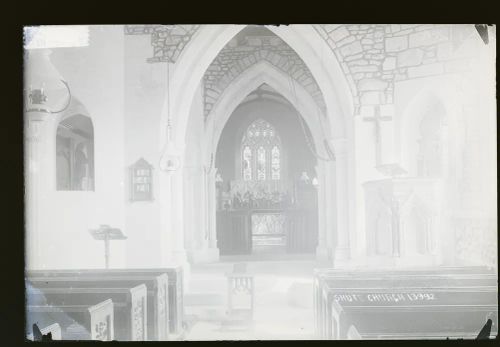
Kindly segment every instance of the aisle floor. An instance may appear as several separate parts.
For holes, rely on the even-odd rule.
[[[314,326],[312,302],[312,277],[313,269],[322,265],[316,262],[313,257],[303,256],[290,257],[278,260],[255,261],[250,257],[235,257],[222,257],[221,262],[212,264],[196,265],[192,267],[190,279],[185,298],[185,310],[187,325],[185,340],[289,340],[314,339]],[[241,320],[228,315],[228,295],[226,273],[232,271],[233,263],[247,263],[247,272],[254,275],[255,286],[254,311],[252,319],[247,321]]]

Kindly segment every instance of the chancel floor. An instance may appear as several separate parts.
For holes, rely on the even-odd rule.
[[[185,297],[185,310],[187,325],[187,330],[184,340],[287,340],[314,339],[314,328],[312,298],[312,279],[313,269],[322,265],[315,261],[312,256],[283,256],[266,257],[270,260],[253,260],[253,256],[239,256],[223,257],[221,262],[212,264],[196,265],[192,267],[190,280]],[[237,315],[228,313],[228,287],[226,274],[233,270],[233,264],[246,262],[247,272],[253,275],[255,288],[253,315],[251,319],[240,319]]]

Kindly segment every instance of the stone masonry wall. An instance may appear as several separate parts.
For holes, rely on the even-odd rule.
[[[330,47],[336,56],[349,84],[354,100],[356,115],[363,111],[361,106],[368,110],[372,109],[374,105],[381,105],[382,114],[389,115],[393,102],[395,82],[416,78],[468,70],[471,57],[463,53],[457,54],[456,49],[464,39],[471,35],[477,35],[473,25],[393,24],[325,24],[313,26]],[[323,96],[310,72],[298,55],[276,35],[265,37],[251,37],[242,45],[233,39],[219,54],[207,71],[205,77],[205,115],[206,117],[227,85],[248,67],[263,59],[289,74],[306,88],[324,111],[325,107]],[[153,55],[147,62],[175,62],[200,25],[125,25],[125,35],[151,35],[151,42],[153,49]]]
[[[244,41],[239,43],[234,37],[220,52],[208,68],[204,76],[204,88],[205,118],[209,113],[223,92],[231,83],[236,78],[251,66],[263,60],[268,62],[289,75],[298,83],[302,85],[311,95],[323,112],[325,112],[326,108],[321,91],[313,76],[300,57],[283,41],[278,37],[274,35],[268,36],[256,36],[246,37]]]
[[[368,105],[382,105],[382,114],[384,114],[384,104],[386,111],[390,109],[393,102],[395,82],[416,78],[464,71],[468,69],[471,57],[466,54],[458,54],[455,50],[466,37],[476,34],[473,25],[435,25],[429,24],[419,25],[415,24],[367,25],[336,25],[314,25],[316,30],[328,44],[336,56],[346,77],[354,98],[355,114],[359,114],[361,106]]]
[[[191,39],[193,35],[200,26],[201,25],[124,25],[125,35],[151,35],[151,44],[153,48],[153,57],[149,58],[148,62],[175,62],[184,48]]]

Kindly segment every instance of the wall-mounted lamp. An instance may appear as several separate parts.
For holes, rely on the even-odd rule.
[[[301,172],[300,181],[306,184],[309,184],[310,183],[310,179],[306,171]]]
[[[62,112],[69,107],[71,100],[71,92],[68,84],[52,64],[49,57],[52,51],[46,49],[34,49],[26,51],[25,86],[25,112],[31,112],[53,114]],[[59,106],[62,100],[66,100],[63,107]]]
[[[222,183],[223,181],[222,177],[221,177],[220,173],[217,173],[215,178],[215,182],[218,183]]]
[[[319,185],[318,179],[315,177],[312,179],[312,185],[316,187]]]

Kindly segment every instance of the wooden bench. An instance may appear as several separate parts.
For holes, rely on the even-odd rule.
[[[420,334],[410,333],[393,333],[389,334],[379,333],[375,334],[365,333],[360,333],[353,324],[351,325],[347,333],[347,340],[359,340],[363,339],[374,340],[378,339],[385,340],[390,340],[394,339],[399,340],[419,340],[423,339],[428,340],[432,340],[436,339],[443,340],[447,339],[456,340],[474,339],[477,337],[477,333],[463,333],[451,332],[444,334],[441,332],[434,334],[427,332],[424,338],[420,332]]]
[[[315,327],[319,335],[324,335],[323,317],[329,316],[328,308],[330,307],[330,302],[323,302],[322,291],[322,284],[326,278],[330,279],[337,278],[345,278],[349,279],[356,278],[366,279],[371,278],[396,278],[404,275],[407,278],[420,278],[423,276],[431,278],[439,277],[444,279],[448,278],[461,279],[465,281],[475,281],[474,283],[479,284],[492,285],[497,283],[497,276],[493,271],[482,267],[439,267],[437,268],[418,268],[394,271],[383,270],[353,270],[349,271],[334,269],[315,269],[313,297],[313,302],[315,313]]]
[[[132,269],[91,269],[69,270],[47,270],[27,271],[27,277],[40,276],[52,277],[71,276],[83,277],[86,276],[101,276],[104,280],[110,276],[124,276],[130,280],[136,277],[159,276],[166,273],[168,277],[168,320],[169,324],[168,333],[179,334],[182,332],[182,323],[184,318],[183,299],[183,272],[181,266],[170,266],[172,267],[145,269],[140,268]]]
[[[108,299],[95,305],[58,305],[54,304],[48,305],[30,305],[26,306],[27,314],[33,322],[48,320],[57,322],[41,330],[44,335],[52,331],[52,340],[95,340],[110,341],[114,339],[114,306],[112,300]],[[84,330],[78,329],[75,331],[70,329],[77,324],[81,325]]]
[[[317,333],[319,337],[329,339],[334,337],[335,327],[334,311],[336,307],[333,303],[336,294],[350,295],[362,294],[366,290],[382,289],[392,293],[404,288],[416,292],[429,288],[440,287],[440,290],[459,290],[467,287],[472,291],[490,291],[489,297],[483,297],[486,302],[496,304],[497,278],[492,272],[476,271],[469,273],[463,269],[450,268],[448,269],[431,271],[425,270],[393,271],[360,271],[316,270],[314,281],[314,297],[315,323]],[[464,295],[461,299],[474,300],[470,295]],[[453,301],[443,305],[454,305]],[[480,303],[468,302],[472,305]],[[346,333],[341,337],[346,339]]]
[[[168,314],[168,278],[167,274],[155,275],[147,275],[129,276],[125,274],[107,274],[85,273],[82,275],[78,275],[67,273],[53,273],[48,276],[43,273],[37,272],[31,272],[30,282],[35,286],[39,288],[62,287],[85,288],[108,287],[125,287],[130,288],[141,284],[145,284],[147,288],[147,320],[149,323],[147,327],[147,332],[148,339],[159,341],[168,340],[169,321]]]
[[[414,288],[386,288],[357,290],[335,295],[332,305],[331,330],[333,339],[348,339],[348,330],[353,325],[363,338],[399,338],[401,334],[423,338],[445,338],[453,335],[468,336],[478,333],[486,321],[486,317],[491,313],[497,313],[497,305],[496,300],[497,292],[495,288],[486,289],[482,287]]]
[[[452,291],[449,295],[454,298],[455,301],[441,303],[441,305],[453,305],[465,299],[469,305],[482,304],[472,294],[476,292],[482,293],[481,300],[486,300],[487,303],[496,303],[497,288],[496,285],[486,286],[466,286],[468,283],[458,282],[437,283],[430,286],[428,277],[423,278],[424,281],[419,281],[413,277],[406,280],[409,282],[403,286],[400,282],[404,279],[400,278],[395,282],[387,279],[383,280],[372,280],[364,278],[363,280],[357,281],[350,279],[339,280],[335,279],[331,282],[327,282],[323,287],[321,299],[321,305],[326,308],[320,312],[319,322],[320,336],[330,339],[333,335],[333,311],[335,308],[335,302],[340,298],[347,298],[343,301],[354,300],[356,296],[371,290],[375,294],[387,292],[394,296],[395,294],[395,300],[403,299],[412,300],[405,295],[401,298],[399,290],[406,289],[412,293],[418,293],[427,289],[432,289],[431,298],[438,300],[443,300],[442,296],[438,298],[435,292],[445,290]],[[458,291],[463,290],[461,297],[457,297],[453,291]],[[362,286],[367,286],[364,288],[359,288]],[[368,300],[373,297],[364,299]]]
[[[62,339],[61,326],[57,323],[53,323],[45,327],[39,329],[43,335],[48,335],[46,334],[51,333],[51,339],[54,340],[60,340]],[[27,338],[29,340],[34,341],[34,337],[33,333],[28,333]]]
[[[71,288],[71,284],[65,286],[62,282],[60,287],[53,287],[39,288],[42,292],[47,301],[47,305],[70,305],[75,306],[92,304],[103,300],[110,299],[113,301],[114,313],[114,335],[116,340],[127,341],[147,341],[147,290],[144,284],[131,288]]]

